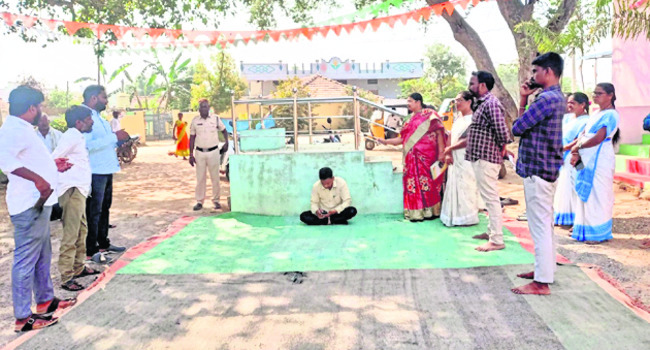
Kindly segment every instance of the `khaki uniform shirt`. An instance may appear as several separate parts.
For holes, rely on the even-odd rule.
[[[202,118],[198,116],[193,119],[190,126],[190,135],[195,135],[195,146],[205,149],[211,148],[220,145],[219,134],[226,129],[225,125],[217,115],[209,115],[206,119]]]
[[[326,189],[319,180],[313,185],[311,197],[311,212],[315,214],[320,209],[329,211],[331,210],[335,210],[339,213],[351,205],[351,197],[346,181],[339,177],[335,177],[333,185],[331,190]]]

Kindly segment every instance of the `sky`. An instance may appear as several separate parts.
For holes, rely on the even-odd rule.
[[[297,40],[240,45],[226,49],[238,62],[253,63],[282,62],[292,64],[310,63],[322,59],[328,60],[333,57],[354,60],[360,63],[378,63],[387,61],[421,61],[428,46],[437,43],[448,45],[454,53],[466,57],[469,72],[475,67],[467,51],[454,40],[450,27],[444,20],[433,15],[433,20],[427,25],[410,21],[404,26],[398,21],[393,29],[383,24],[376,33],[369,28],[363,33],[356,30],[349,34],[344,31],[338,37],[331,32],[326,38],[316,34],[311,41],[303,37]],[[74,81],[82,77],[96,77],[97,66],[92,47],[86,43],[76,43],[71,37],[63,37],[56,43],[26,43],[16,36],[0,36],[0,89],[5,91],[14,87],[17,81],[31,75],[49,89],[56,87],[64,89],[68,83],[72,91],[82,91],[85,84],[75,84]],[[470,12],[466,19],[476,29],[486,46],[495,65],[515,62],[517,57],[514,40],[500,12],[495,1],[480,4]],[[109,73],[124,63],[133,62],[132,74],[136,75],[144,66],[144,60],[152,58],[146,52],[120,52],[108,52],[104,62]],[[243,13],[234,17],[225,19],[218,30],[250,30],[254,28],[246,23],[247,14]],[[214,48],[188,49],[184,55],[195,60],[206,60],[218,51]],[[352,12],[354,8],[348,3],[341,8],[332,10],[323,18],[316,18],[316,22]],[[278,14],[278,30],[300,27]],[[161,51],[162,61],[171,61],[172,54]],[[391,14],[407,12],[403,9],[395,9]],[[50,35],[42,31],[43,36]]]

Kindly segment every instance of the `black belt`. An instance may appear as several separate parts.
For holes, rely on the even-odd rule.
[[[219,148],[218,144],[217,146],[216,146],[209,148],[204,148],[196,147],[197,150],[203,152],[210,152],[215,150]]]

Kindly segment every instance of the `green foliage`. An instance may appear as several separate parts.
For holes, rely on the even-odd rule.
[[[423,97],[425,103],[438,104],[440,103],[440,98],[436,95],[437,91],[437,88],[428,78],[424,77],[423,78],[406,80],[399,83],[400,91],[399,98],[406,98],[413,93],[420,93]]]
[[[380,97],[371,92],[366,90],[361,89],[357,89],[358,97],[378,103],[380,102]],[[360,117],[367,119],[370,119],[375,109],[369,106],[364,103],[360,103],[359,107]],[[346,103],[342,111],[343,115],[347,115],[354,116],[354,103]],[[354,129],[354,118],[345,119],[342,127],[345,129]],[[369,123],[365,120],[361,119],[360,126],[361,130],[367,130],[369,127]],[[353,96],[354,92],[352,86],[346,86],[346,94],[349,96]]]
[[[543,23],[548,21],[554,13],[550,11],[546,16],[546,21],[534,20],[519,23],[515,28],[515,33],[525,33],[533,39],[537,47],[537,51],[544,52],[552,51],[571,54],[583,54],[586,48],[596,43],[601,39],[609,35],[611,26],[612,15],[608,8],[599,7],[597,4],[600,0],[579,0],[576,5],[576,9],[569,21],[562,31],[558,32],[552,30]]]
[[[217,28],[223,18],[234,15],[236,10],[246,10],[250,16],[248,21],[262,29],[272,28],[278,24],[274,15],[279,10],[296,22],[307,24],[312,21],[312,14],[319,9],[327,9],[336,4],[337,0],[298,0],[294,1],[276,0],[163,0],[105,0],[99,1],[93,0],[56,1],[38,0],[18,0],[16,6],[20,13],[41,13],[41,15],[81,22],[99,23],[158,28],[182,29],[183,24],[198,22],[213,28]],[[80,30],[79,36],[88,37],[95,37],[90,30]],[[107,35],[109,40],[114,40],[114,35],[109,31]]]
[[[509,64],[502,64],[497,67],[497,73],[509,94],[515,99],[519,98],[519,92],[520,86],[518,78],[519,70],[519,63],[511,63]]]
[[[411,94],[417,92],[423,96],[424,102],[438,108],[444,99],[455,97],[461,91],[466,89],[465,75],[466,71],[464,58],[453,54],[448,47],[440,44],[436,44],[428,47],[426,55],[427,57],[425,76],[418,79],[407,80],[400,83],[400,98],[406,98]]]
[[[447,46],[440,44],[435,44],[428,47],[425,55],[427,63],[425,73],[427,78],[432,81],[437,86],[439,97],[445,95],[445,91],[449,85],[457,85],[463,79],[466,74],[465,61],[463,57],[453,54]]]
[[[200,61],[193,67],[193,79],[190,94],[190,103],[192,108],[198,109],[198,101],[206,97],[217,113],[221,113],[229,109],[231,105],[231,97],[233,93],[236,100],[245,94],[247,87],[246,81],[239,75],[239,71],[233,58],[223,50],[217,54],[211,57],[211,61],[209,66]]]
[[[67,124],[64,118],[62,117],[58,118],[57,118],[50,121],[50,127],[51,127],[59,131],[64,132],[68,129]]]
[[[294,88],[297,98],[304,98],[309,97],[309,90],[298,77],[293,77],[286,80],[280,81],[273,95],[273,98],[294,98]],[[273,114],[275,118],[294,118],[293,105],[283,105],[274,109]],[[283,128],[287,131],[294,131],[294,125],[293,120],[276,120],[278,127]],[[308,104],[298,104],[298,118],[308,116]],[[308,127],[310,121],[303,119],[298,119],[298,129],[303,129]]]
[[[47,107],[56,109],[65,110],[73,105],[78,105],[82,103],[82,98],[81,94],[73,93],[56,88],[50,91],[47,95],[46,102]]]
[[[408,80],[404,81],[399,84],[400,88],[400,98],[406,98],[411,94],[416,92],[420,93],[423,97],[425,104],[433,105],[437,110],[445,98],[454,98],[459,92],[467,89],[467,85],[457,79],[450,80],[447,85],[443,86],[442,95],[439,91],[439,86],[424,76],[423,78]]]
[[[636,8],[631,8],[630,5],[637,1],[619,0],[596,0],[599,9],[608,9],[611,4],[617,9],[614,13],[612,20],[612,30],[614,34],[627,39],[641,37],[645,34],[646,38],[650,41],[650,0]]]
[[[189,64],[191,61],[190,57],[181,62],[182,53],[179,53],[173,60],[169,66],[164,65],[158,56],[156,51],[152,50],[154,60],[144,60],[147,64],[143,72],[147,72],[151,74],[147,82],[147,86],[153,86],[159,83],[159,88],[152,92],[158,96],[157,106],[157,110],[169,111],[173,106],[182,106],[183,103],[189,104],[191,93],[192,76]]]

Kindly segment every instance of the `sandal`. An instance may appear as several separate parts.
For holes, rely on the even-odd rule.
[[[520,215],[515,219],[518,221],[527,221],[527,218],[526,213],[524,213]]]
[[[85,287],[73,280],[71,280],[61,285],[61,288],[65,290],[75,292],[80,291],[85,289]]]
[[[511,198],[506,198],[500,197],[500,201],[502,206],[506,206],[517,205],[519,204],[519,201]]]
[[[100,274],[101,272],[102,271],[95,270],[88,267],[84,267],[84,268],[80,274],[74,276],[75,278],[79,278],[92,275]]]
[[[58,322],[58,318],[46,317],[39,315],[34,315],[34,314],[22,321],[16,319],[15,326],[15,332],[25,332],[45,328],[50,326]]]
[[[71,307],[76,304],[77,300],[76,298],[71,298],[62,300],[55,297],[51,301],[43,303],[37,305],[37,314],[41,316],[47,317],[52,315],[55,311],[59,310],[63,310]]]

